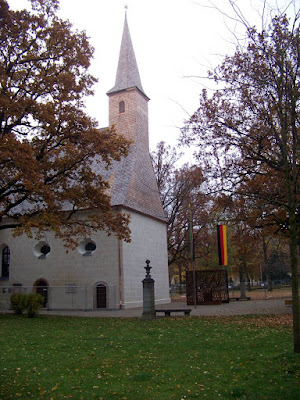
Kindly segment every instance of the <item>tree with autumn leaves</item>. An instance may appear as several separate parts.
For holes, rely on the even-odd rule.
[[[201,169],[195,165],[181,164],[182,153],[164,142],[160,142],[152,153],[152,161],[164,210],[168,220],[167,230],[168,248],[168,258],[170,281],[174,276],[180,284],[185,282],[185,271],[192,267],[192,258],[196,269],[215,269],[218,265],[218,255],[216,225],[225,220],[230,220],[229,239],[230,267],[229,276],[241,276],[243,282],[251,276],[259,280],[260,274],[257,248],[260,238],[255,228],[247,225],[244,205],[239,204],[230,197],[222,195],[212,196],[206,192],[207,187],[205,178]],[[255,258],[251,253],[249,243],[256,249]],[[243,223],[242,236],[240,227]],[[243,263],[240,262],[243,253]],[[193,233],[191,242],[191,228]]]
[[[200,244],[200,239],[203,232],[203,227],[207,225],[209,216],[210,209],[209,204],[211,199],[210,196],[206,196],[202,188],[205,179],[200,168],[195,165],[184,164],[178,167],[178,163],[182,155],[169,145],[164,142],[159,142],[156,149],[152,154],[152,162],[157,181],[163,207],[167,217],[168,260],[170,276],[174,274],[174,270],[178,268],[179,283],[182,283],[181,278],[185,271],[189,266],[191,258],[190,224],[192,219],[195,230],[193,230],[194,248]]]
[[[300,176],[300,48],[299,13],[291,22],[284,14],[273,18],[269,28],[260,32],[246,25],[248,36],[248,44],[246,49],[238,48],[233,56],[227,56],[221,65],[209,74],[220,87],[210,97],[205,89],[202,93],[199,107],[182,130],[182,139],[184,143],[196,145],[201,166],[213,189],[236,198],[248,198],[256,212],[257,222],[262,226],[273,226],[274,230],[288,237],[292,275],[294,346],[295,352],[300,352],[300,324],[298,278],[299,280],[297,245],[300,236],[299,227],[300,196],[299,192]]]
[[[87,115],[84,108],[84,97],[93,94],[92,86],[97,81],[88,71],[93,51],[84,32],[73,31],[71,23],[60,19],[57,15],[59,4],[58,0],[31,0],[32,10],[13,11],[6,0],[0,0],[0,154],[1,177],[0,198],[0,229],[13,228],[15,234],[38,234],[48,230],[55,232],[56,236],[64,239],[67,246],[75,246],[77,236],[89,236],[91,232],[99,229],[104,230],[109,234],[113,232],[120,238],[129,240],[128,216],[111,209],[107,183],[97,171],[99,165],[108,167],[113,160],[118,160],[127,154],[128,142],[111,129],[99,129],[96,121]],[[80,210],[88,210],[83,219]]]

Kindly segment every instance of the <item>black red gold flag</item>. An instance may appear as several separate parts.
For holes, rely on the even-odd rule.
[[[218,248],[219,260],[219,265],[225,266],[228,265],[227,252],[227,229],[226,225],[217,225]]]

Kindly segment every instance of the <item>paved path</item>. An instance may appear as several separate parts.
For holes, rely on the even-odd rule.
[[[203,305],[195,307],[193,306],[188,306],[184,303],[176,302],[157,306],[157,308],[162,309],[191,308],[191,316],[231,316],[238,315],[261,314],[282,314],[291,313],[291,308],[286,306],[284,299],[270,299],[268,300],[233,301],[219,305]],[[79,316],[81,317],[110,317],[120,318],[141,317],[143,312],[142,308],[133,308],[135,309],[115,310],[80,311],[63,311],[59,310],[55,311],[50,311],[42,310],[40,314],[51,315]],[[176,315],[175,313],[171,315]]]

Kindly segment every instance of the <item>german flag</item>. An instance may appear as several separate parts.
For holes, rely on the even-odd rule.
[[[219,265],[226,266],[228,265],[227,252],[227,238],[226,233],[227,229],[226,225],[217,225],[217,229],[218,247],[219,261]]]

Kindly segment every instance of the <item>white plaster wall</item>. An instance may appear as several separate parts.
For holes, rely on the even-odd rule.
[[[108,286],[107,290],[108,302],[108,308],[114,308],[119,305],[119,263],[118,240],[113,236],[108,236],[103,232],[93,234],[91,238],[96,244],[97,248],[93,254],[89,256],[84,256],[76,250],[70,250],[67,252],[61,240],[55,239],[52,233],[47,233],[46,240],[51,248],[51,252],[47,255],[45,259],[39,259],[34,253],[34,248],[39,240],[31,239],[24,235],[20,237],[12,237],[11,232],[6,230],[0,232],[0,247],[4,245],[8,245],[11,253],[9,281],[5,280],[0,280],[0,289],[6,286],[11,286],[14,284],[21,284],[30,290],[38,279],[43,279],[47,281],[50,288],[51,303],[50,308],[80,308],[93,309],[96,307],[95,288],[96,283],[104,283]],[[79,287],[75,293],[66,293],[66,286],[70,285]]]
[[[131,221],[130,225],[131,233],[131,243],[122,243],[122,249],[123,289],[124,293],[123,304],[124,308],[130,308],[142,306],[143,296],[142,287],[142,281],[145,277],[146,272],[144,268],[146,265],[145,261],[150,259],[151,275],[155,282],[155,300],[157,304],[170,302],[169,291],[168,266],[167,245],[166,224],[162,222],[135,212],[131,212]]]
[[[9,296],[3,289],[14,284],[19,284],[31,291],[35,282],[39,279],[43,279],[48,282],[50,306],[51,309],[96,309],[96,302],[95,287],[97,283],[105,283],[107,287],[107,308],[119,308],[120,303],[119,276],[119,249],[118,240],[113,236],[108,236],[103,232],[92,234],[91,239],[96,243],[97,249],[91,256],[84,256],[76,250],[67,252],[61,240],[54,238],[53,234],[48,233],[44,239],[51,247],[51,251],[45,259],[39,259],[34,253],[34,248],[38,241],[24,236],[14,238],[9,230],[2,230],[0,234],[0,250],[6,245],[10,246],[11,256],[9,281],[0,279],[0,308],[9,308]],[[152,267],[151,274],[155,282],[155,297],[156,303],[170,303],[169,292],[166,224],[154,219],[131,211],[131,243],[121,242],[123,296],[122,305],[126,308],[141,307],[143,302],[142,281],[145,277],[145,262],[148,258]],[[67,292],[66,287],[78,287],[73,294],[72,289]]]

